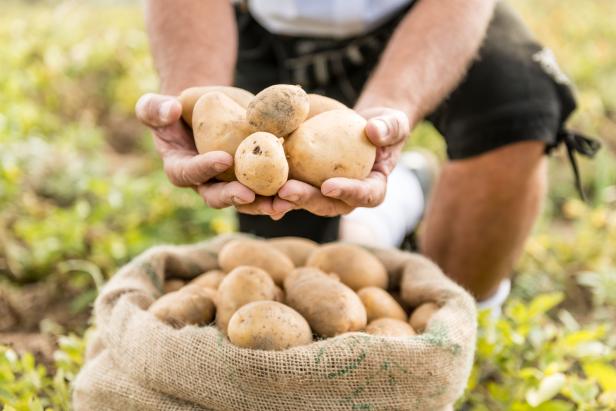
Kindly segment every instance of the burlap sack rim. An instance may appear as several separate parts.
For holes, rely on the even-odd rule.
[[[471,361],[474,348],[474,330],[467,332],[453,333],[453,340],[447,341],[438,335],[439,313],[447,313],[451,322],[463,321],[468,325],[469,318],[457,318],[466,311],[455,309],[456,304],[468,308],[470,304],[474,304],[468,295],[452,282],[447,288],[452,288],[457,295],[445,304],[429,324],[425,334],[409,338],[405,338],[370,336],[364,333],[353,333],[315,342],[306,346],[297,347],[282,351],[260,351],[241,348],[234,346],[213,326],[201,327],[190,326],[179,330],[174,329],[160,322],[146,310],[159,291],[163,279],[150,276],[151,287],[141,287],[138,280],[132,289],[113,290],[115,282],[120,284],[125,267],[110,281],[101,294],[96,307],[101,307],[103,299],[108,304],[112,303],[113,309],[109,312],[97,309],[97,319],[101,320],[114,318],[114,321],[104,321],[108,324],[125,324],[124,329],[107,328],[103,335],[109,355],[126,374],[148,386],[158,386],[164,382],[156,379],[157,373],[147,374],[147,363],[140,367],[124,367],[122,357],[131,354],[117,348],[128,346],[120,342],[142,340],[146,336],[147,343],[152,346],[167,348],[171,347],[167,342],[188,333],[194,338],[203,338],[203,344],[211,343],[212,338],[216,338],[230,358],[254,361],[270,361],[273,357],[277,363],[287,360],[314,361],[315,353],[321,352],[343,340],[359,338],[370,346],[389,346],[400,352],[406,351],[411,354],[431,356],[430,352],[447,352],[454,356],[465,355]],[[212,240],[194,245],[182,246],[157,246],[141,254],[133,261],[143,261],[162,253],[181,253],[193,250],[199,250],[202,246],[211,245]],[[461,394],[464,387],[459,387],[446,396],[448,401],[453,401]],[[238,236],[231,236],[219,240],[223,243]],[[448,381],[447,375],[443,375],[440,381]],[[171,388],[165,395],[174,396]],[[177,369],[178,377],[185,371]],[[302,383],[302,376],[298,375],[298,383]],[[470,367],[461,371],[468,374]],[[126,318],[120,320],[119,316]],[[286,377],[293,379],[291,375]]]

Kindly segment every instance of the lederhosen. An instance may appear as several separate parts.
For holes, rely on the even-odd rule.
[[[550,152],[561,143],[565,143],[573,167],[577,188],[582,192],[574,151],[592,157],[599,148],[599,143],[582,135],[567,130],[563,125],[577,106],[569,81],[559,68],[551,52],[538,43],[515,12],[502,0],[497,6],[482,47],[463,80],[427,119],[445,138],[449,158],[454,160],[471,157],[505,145],[524,140],[540,140],[546,144],[546,152]],[[256,93],[269,85],[280,83],[299,84],[307,91],[330,96],[352,107],[397,25],[412,6],[402,11],[378,28],[364,35],[343,40],[272,35],[252,18],[245,7],[239,6],[237,12],[240,45],[236,76],[236,85]],[[337,240],[339,219],[316,216],[302,210],[289,212],[282,220],[275,222],[266,216],[239,215],[240,230],[266,237],[293,235],[311,238],[320,242]]]

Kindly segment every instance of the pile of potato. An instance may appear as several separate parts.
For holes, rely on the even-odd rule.
[[[384,266],[374,255],[359,246],[343,243],[333,243],[321,246],[307,239],[288,237],[268,240],[240,239],[230,241],[219,251],[218,262],[220,269],[206,272],[186,284],[181,280],[171,279],[165,282],[165,294],[150,306],[149,311],[161,320],[176,328],[188,325],[208,325],[215,321],[217,327],[226,334],[231,342],[239,347],[267,350],[280,350],[311,343],[316,338],[328,338],[348,332],[364,332],[375,335],[398,337],[412,336],[423,332],[430,317],[440,307],[433,303],[424,303],[412,311],[401,302],[397,293],[387,291],[388,275]]]
[[[332,177],[342,177],[362,179],[368,176],[376,158],[376,148],[365,135],[366,120],[355,112],[336,100],[315,94],[307,94],[298,86],[281,84],[268,87],[255,96],[244,89],[219,86],[195,87],[184,90],[179,97],[182,106],[183,118],[192,128],[198,153],[222,150],[234,156],[234,167],[218,175],[217,179],[224,181],[237,180],[261,196],[274,196],[290,177],[320,187],[325,180]]]

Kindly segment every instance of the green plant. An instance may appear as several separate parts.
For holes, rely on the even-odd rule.
[[[173,188],[165,177],[147,131],[134,120],[133,107],[140,94],[157,88],[138,2],[10,1],[4,5],[0,19],[0,168],[0,284],[9,281],[18,287],[26,282],[50,281],[82,291],[67,306],[71,313],[85,310],[96,295],[96,288],[124,262],[153,244],[194,242],[214,234],[234,229],[232,213],[207,209],[193,191]],[[587,205],[576,199],[569,166],[562,150],[550,160],[550,189],[545,211],[517,267],[513,298],[498,321],[482,314],[476,361],[468,391],[459,404],[462,410],[584,410],[601,411],[616,408],[614,365],[616,341],[614,336],[616,236],[616,163],[613,151],[616,141],[616,29],[612,17],[616,11],[616,2],[609,0],[573,0],[565,6],[557,0],[512,0],[545,44],[553,49],[563,67],[577,85],[580,109],[571,120],[572,127],[603,137],[606,148],[595,161],[580,160],[585,186],[593,201]],[[85,340],[75,335],[62,338],[51,369],[38,364],[31,354],[18,355],[12,350],[0,347],[0,402],[6,410],[70,410],[70,384],[82,363]],[[417,128],[409,144],[427,147],[444,157],[444,145],[432,127],[425,124]]]
[[[461,404],[464,410],[481,411],[513,410],[518,411],[542,410],[547,411],[586,410],[607,411],[616,408],[616,347],[608,339],[612,325],[591,325],[582,329],[566,310],[562,309],[558,312],[559,319],[554,319],[547,313],[563,301],[565,294],[557,293],[538,295],[528,303],[516,299],[508,303],[503,318],[495,319],[487,311],[480,314],[477,354],[467,393]]]
[[[59,338],[59,348],[54,355],[54,370],[48,369],[44,366],[36,363],[33,355],[29,353],[18,355],[14,350],[0,346],[0,405],[3,405],[2,411],[63,411],[71,409],[70,398],[70,385],[83,363],[83,356],[87,339],[72,335]]]
[[[78,260],[94,263],[105,276],[111,274],[120,264],[153,244],[197,241],[213,234],[232,229],[231,213],[208,209],[194,192],[174,188],[165,178],[146,131],[134,118],[133,107],[140,94],[156,89],[156,80],[152,69],[144,32],[133,26],[139,15],[137,7],[80,6],[76,3],[60,2],[56,7],[34,6],[17,18],[20,8],[0,18],[0,42],[11,45],[0,53],[5,68],[0,73],[0,237],[0,275],[16,282],[29,282],[52,278],[60,272],[64,262]],[[114,21],[112,25],[100,24],[100,21]]]

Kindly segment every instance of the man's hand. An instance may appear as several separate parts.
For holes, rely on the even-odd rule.
[[[386,108],[372,108],[359,112],[369,120],[365,131],[369,139],[378,147],[375,164],[369,176],[364,181],[337,177],[326,180],[320,189],[296,180],[289,180],[280,190],[277,196],[271,197],[256,196],[254,192],[237,181],[227,183],[210,180],[233,165],[233,157],[224,151],[215,151],[201,154],[197,152],[191,130],[181,120],[181,104],[175,97],[149,93],[141,97],[136,106],[137,117],[152,130],[156,148],[163,160],[165,173],[173,184],[180,187],[193,187],[201,196],[207,205],[213,208],[223,208],[234,205],[240,213],[268,215],[277,220],[293,209],[305,209],[320,216],[334,216],[348,213],[357,207],[373,207],[381,203],[385,195],[387,177],[394,168],[405,140],[409,133],[409,122],[407,116],[400,111]]]
[[[294,204],[294,208],[306,209],[314,214],[325,216],[334,216],[348,213],[357,207],[375,207],[383,201],[386,191],[387,177],[396,165],[405,140],[410,132],[410,123],[408,117],[402,111],[381,107],[376,107],[359,111],[368,121],[366,128],[366,133],[368,137],[377,148],[376,161],[370,174],[365,180],[359,180],[337,177],[326,180],[319,189],[305,183],[295,180],[290,180],[278,191],[278,198],[287,201],[279,204],[274,200],[271,208],[278,219],[288,211],[286,202]]]
[[[214,151],[203,154],[197,152],[192,132],[181,120],[181,104],[175,97],[155,94],[146,94],[140,98],[136,105],[136,113],[138,118],[152,130],[156,148],[163,160],[165,173],[173,184],[180,187],[191,187],[196,189],[209,207],[218,208],[246,205],[255,202],[255,193],[237,181],[227,183],[209,181],[233,165],[233,159],[231,155],[222,151]]]

